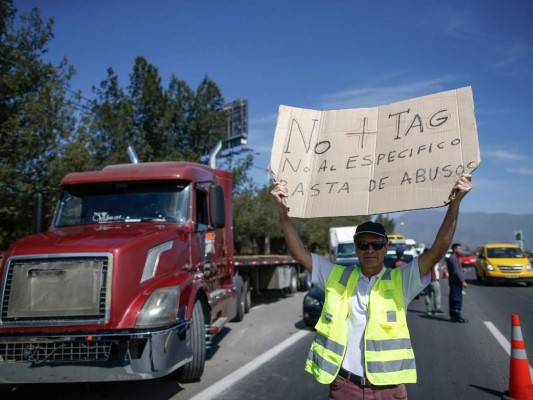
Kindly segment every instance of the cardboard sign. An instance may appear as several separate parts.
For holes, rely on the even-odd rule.
[[[367,215],[443,206],[447,201],[454,183],[463,173],[471,173],[480,164],[480,156],[472,93],[470,86],[378,107],[320,111],[280,105],[271,158],[271,168],[275,179],[285,184],[289,192],[287,205],[290,209],[290,216],[303,218],[335,216]]]

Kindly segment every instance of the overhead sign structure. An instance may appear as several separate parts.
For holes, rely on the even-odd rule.
[[[243,145],[247,143],[248,129],[248,103],[246,99],[237,99],[223,106],[223,110],[228,111],[228,125],[227,130],[228,134],[227,141],[228,147],[233,147]]]
[[[447,201],[454,183],[462,174],[474,171],[480,163],[480,155],[472,92],[470,86],[378,107],[319,111],[280,105],[270,164],[275,179],[286,185],[290,194],[287,205],[291,216],[303,218],[334,216],[367,215],[443,206]]]

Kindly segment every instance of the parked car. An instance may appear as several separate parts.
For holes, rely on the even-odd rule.
[[[459,260],[464,268],[473,267],[477,266],[476,265],[476,254],[472,252],[464,252],[459,256]]]
[[[385,266],[388,268],[394,268],[394,264],[398,259],[397,255],[395,251],[388,251],[385,257],[384,262]],[[412,261],[414,257],[413,255],[408,253],[404,253],[403,256],[405,262],[408,263]]]
[[[488,284],[494,282],[524,282],[529,286],[533,286],[533,269],[530,261],[522,249],[517,244],[503,244],[498,243],[494,244],[487,244],[479,248],[477,252],[476,265],[476,276],[478,281],[482,281]]]
[[[325,298],[325,294],[323,290],[317,286],[313,286],[304,297],[303,302],[303,320],[306,326],[313,327],[316,325],[320,317],[324,303]],[[350,266],[354,265],[358,265],[359,261],[358,257],[354,257],[349,259],[339,260],[336,264]]]
[[[313,286],[308,292],[305,296],[303,302],[303,320],[306,326],[313,327],[317,324],[321,314],[325,298],[325,294],[323,290],[317,286]]]

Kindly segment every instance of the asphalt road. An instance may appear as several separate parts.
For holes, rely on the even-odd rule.
[[[303,325],[301,308],[303,293],[285,298],[275,295],[254,299],[254,306],[241,323],[230,323],[215,341],[213,348],[209,350],[205,373],[200,382],[181,384],[172,376],[150,381],[91,384],[0,385],[0,399],[130,399],[179,400],[282,399],[307,400],[327,398],[327,387],[316,383],[311,376],[303,371],[303,365],[314,333]],[[502,344],[511,339],[511,314],[519,314],[522,332],[532,365],[533,344],[533,288],[519,285],[485,286],[476,284],[474,274],[471,270],[468,274],[470,286],[465,292],[463,314],[471,323],[459,324],[449,322],[447,315],[437,317],[426,315],[423,296],[413,301],[409,308],[408,319],[417,360],[418,380],[417,385],[408,385],[409,400],[446,399],[500,399],[503,392],[508,389],[509,371],[509,354]],[[442,281],[442,309],[447,310],[447,280]],[[287,347],[280,351],[278,345],[287,343]],[[504,339],[498,340],[498,331]]]

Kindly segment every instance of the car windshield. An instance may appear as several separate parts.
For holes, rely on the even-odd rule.
[[[520,248],[516,247],[500,247],[496,248],[487,248],[487,256],[490,258],[524,258],[525,256],[523,252]]]
[[[58,204],[53,226],[58,227],[89,224],[143,222],[172,222],[183,223],[189,219],[190,211],[190,186],[188,181],[137,181],[135,182],[121,182],[75,185],[63,188]]]

